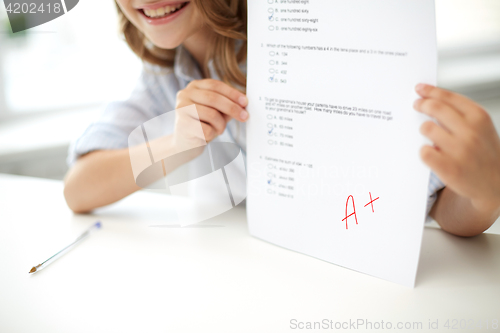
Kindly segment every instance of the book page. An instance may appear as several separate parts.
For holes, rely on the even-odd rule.
[[[247,202],[249,228],[252,235],[280,246],[351,269],[411,287],[415,281],[426,209],[429,170],[420,159],[419,150],[427,141],[419,132],[419,127],[427,118],[413,109],[413,103],[418,97],[414,89],[418,83],[436,84],[437,57],[434,0],[249,0],[248,96],[250,117],[247,130],[248,197]]]

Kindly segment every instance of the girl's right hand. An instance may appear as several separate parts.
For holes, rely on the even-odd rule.
[[[246,121],[249,115],[245,108],[248,104],[248,100],[245,95],[236,89],[220,81],[211,79],[206,79],[202,80],[196,80],[189,83],[185,89],[181,90],[177,93],[177,98],[176,109],[182,108],[190,105],[195,104],[206,142],[211,141],[224,132],[228,121],[232,118],[242,122]],[[175,131],[183,131],[183,127],[179,129],[177,125]],[[184,120],[182,123],[186,124]]]

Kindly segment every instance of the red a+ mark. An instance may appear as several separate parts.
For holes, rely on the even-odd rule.
[[[374,199],[372,199],[371,192],[369,192],[370,198],[371,201],[364,206],[365,207],[371,204],[372,212],[374,212],[373,206],[373,202],[378,199],[380,198],[378,197]]]
[[[348,195],[350,196],[348,197],[346,203],[345,218],[341,220],[343,221],[346,220],[346,229],[348,229],[347,219],[351,216],[353,215],[355,216],[356,224],[358,224],[357,219],[356,212],[355,208],[354,199],[352,195]],[[352,199],[353,213],[352,213],[349,215],[347,215],[347,210],[350,197]]]

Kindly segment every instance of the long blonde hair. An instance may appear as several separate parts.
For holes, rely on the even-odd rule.
[[[239,68],[238,64],[246,59],[247,47],[247,0],[193,0],[207,25],[215,32],[215,36],[208,53],[208,59],[212,59],[218,76],[226,83],[242,87],[246,87],[246,77]],[[130,48],[144,61],[164,67],[172,67],[174,63],[175,50],[162,49],[153,45],[147,40],[146,36],[129,21],[117,4],[120,24],[120,30]],[[236,41],[242,41],[241,47],[236,51]],[[207,64],[199,64],[203,67]]]

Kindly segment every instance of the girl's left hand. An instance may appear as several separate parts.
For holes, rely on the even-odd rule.
[[[417,111],[424,113],[437,120],[438,124],[432,121],[427,121],[421,125],[421,133],[433,142],[434,146],[424,146],[421,150],[421,158],[452,191],[461,196],[470,199],[473,206],[481,212],[494,212],[500,208],[500,139],[489,115],[484,109],[473,101],[461,95],[429,85],[419,84],[416,88],[417,93],[422,97],[415,102],[414,107]]]

